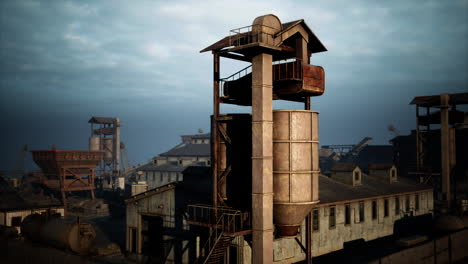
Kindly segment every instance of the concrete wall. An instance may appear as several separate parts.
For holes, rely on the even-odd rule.
[[[405,207],[405,200],[408,194],[410,198],[410,208],[413,208],[413,215],[421,215],[431,213],[433,208],[432,190],[428,190],[419,192],[420,203],[420,207],[418,211],[414,211],[416,192],[405,194],[385,196],[376,198],[363,199],[365,211],[363,222],[359,218],[359,201],[353,201],[348,203],[342,203],[322,205],[317,205],[314,209],[319,209],[319,230],[312,232],[312,256],[318,256],[342,249],[345,242],[363,238],[364,240],[368,241],[393,234],[394,222],[404,216],[404,213],[395,214],[395,196],[400,197],[400,207],[403,211]],[[284,238],[274,240],[273,247],[274,263],[291,263],[305,260],[305,255],[296,241],[292,238]],[[335,206],[335,219],[336,223],[335,227],[329,228],[329,211],[331,206]],[[349,225],[345,225],[345,204],[351,205],[351,220]],[[377,218],[372,220],[372,201],[377,201]],[[389,214],[386,218],[384,215],[384,200],[388,198],[389,206]],[[299,239],[305,247],[305,232],[301,233]],[[304,222],[300,230],[305,231],[305,226]],[[248,254],[249,250],[244,249],[244,254]],[[249,261],[244,263],[252,263]],[[248,260],[248,257],[243,258]]]

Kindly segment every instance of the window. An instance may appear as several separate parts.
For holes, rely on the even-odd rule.
[[[396,197],[395,200],[395,215],[399,215],[400,213],[400,201],[399,197]]]
[[[415,211],[418,211],[419,209],[419,203],[420,197],[419,199],[419,194],[416,194],[415,197]]]
[[[406,196],[405,205],[405,209],[407,212],[410,211],[410,196],[408,195]]]
[[[386,199],[384,201],[384,217],[388,217],[389,215],[389,201],[390,200]]]
[[[360,175],[359,171],[355,171],[354,173],[355,181],[359,181],[359,177],[360,179],[359,175],[360,177],[359,173]]]
[[[329,210],[329,228],[334,228],[336,225],[335,211],[335,207],[334,206],[329,208],[330,212]]]
[[[312,226],[312,230],[314,231],[318,231],[319,229],[319,211],[318,209],[314,209],[313,211]]]
[[[360,201],[362,202],[359,202],[359,218],[360,222],[364,222],[365,220],[364,204],[364,201]]]
[[[22,217],[20,216],[16,216],[18,217],[12,217],[11,221],[11,225],[15,227],[17,227],[21,225]]]
[[[372,201],[372,218],[373,220],[377,219],[377,201],[373,200],[375,201]]]
[[[345,204],[345,225],[349,225],[351,222],[351,211],[350,204]]]

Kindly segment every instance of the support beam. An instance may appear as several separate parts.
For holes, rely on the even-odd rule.
[[[450,155],[449,132],[449,95],[447,94],[440,95],[441,103],[440,109],[441,117],[441,121],[440,125],[441,131],[441,169],[442,187],[443,199],[445,200],[447,208],[450,208],[451,202],[450,165]]]
[[[273,165],[272,161],[273,151],[273,144],[272,137],[273,132],[272,101],[272,55],[263,53],[254,57],[252,61],[252,167],[252,229],[253,233],[252,240],[252,263],[273,263],[273,258]]]
[[[213,115],[211,127],[212,147],[212,169],[213,199],[213,205],[216,209],[218,205],[218,189],[217,185],[218,179],[218,144],[219,142],[218,129],[219,105],[219,78],[220,74],[219,59],[219,54],[213,52],[213,98]]]

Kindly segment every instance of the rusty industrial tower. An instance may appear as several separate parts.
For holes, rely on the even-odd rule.
[[[199,259],[199,263],[224,263],[226,244],[236,236],[251,234],[252,256],[252,263],[273,263],[273,237],[295,237],[306,217],[306,246],[300,245],[306,250],[307,260],[311,262],[311,221],[309,215],[313,205],[319,202],[318,187],[319,168],[318,157],[318,112],[310,110],[310,96],[321,96],[324,91],[324,71],[322,67],[310,65],[311,54],[326,51],[325,47],[302,19],[282,24],[277,16],[269,14],[256,18],[250,26],[231,30],[229,35],[201,51],[213,51],[213,87],[212,146],[213,202],[212,206],[189,205],[190,224],[210,226],[210,233]],[[220,79],[220,57],[252,63],[247,67],[226,78]],[[252,106],[252,114],[220,114],[220,103],[248,106]],[[278,99],[305,103],[304,110],[273,110],[272,101]]]

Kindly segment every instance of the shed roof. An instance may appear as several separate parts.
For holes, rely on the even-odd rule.
[[[175,189],[177,185],[181,184],[181,182],[173,182],[168,184],[167,184],[138,194],[133,196],[126,200],[125,201],[126,204],[140,200],[146,198],[150,197],[154,195],[158,194],[171,190]]]
[[[420,96],[414,97],[410,104],[413,104],[426,107],[434,107],[439,106],[441,105],[440,96],[441,95],[433,95],[431,96]],[[468,104],[468,93],[452,93],[454,94],[449,94],[449,104],[451,105]]]
[[[339,172],[337,171],[344,172],[350,172],[354,170],[358,165],[354,163],[348,162],[336,162],[331,169],[331,171],[332,171]]]
[[[397,182],[391,183],[385,182],[362,173],[362,185],[356,186],[352,186],[342,183],[323,175],[320,175],[319,180],[320,204],[340,202],[363,199],[387,195],[395,195],[401,193],[405,193],[425,190],[429,190],[433,189],[429,186],[421,184],[405,179],[401,179]]]

